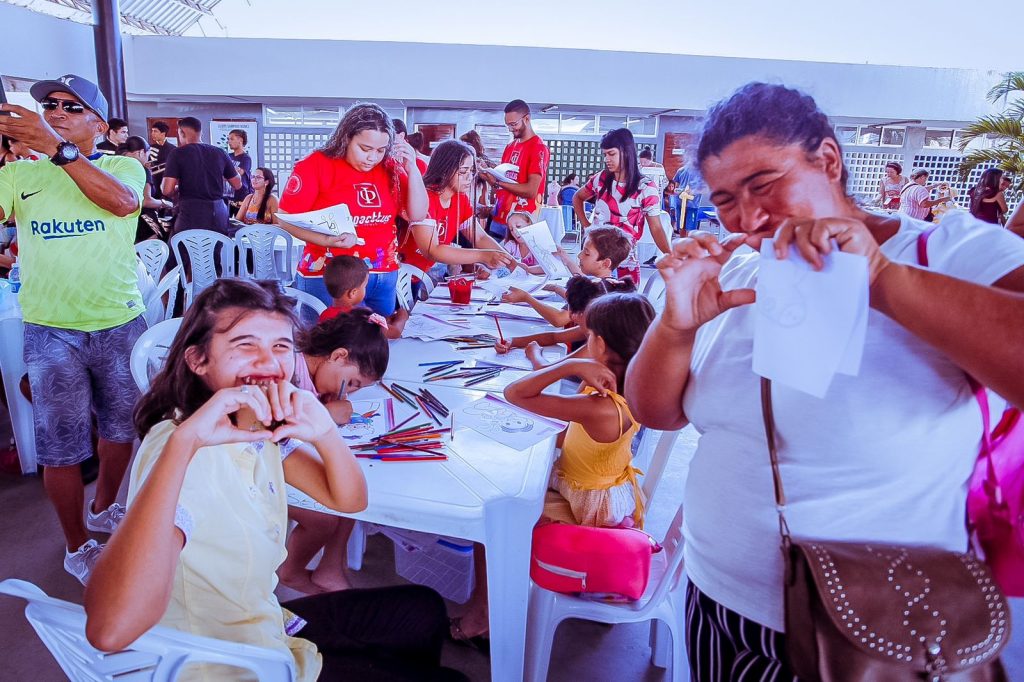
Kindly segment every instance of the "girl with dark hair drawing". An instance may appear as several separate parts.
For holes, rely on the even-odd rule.
[[[803,259],[819,270],[832,250],[864,257],[868,272],[870,305],[863,356],[858,376],[835,375],[823,399],[777,383],[771,387],[789,524],[796,537],[930,546],[960,552],[969,545],[964,520],[966,491],[982,438],[981,417],[966,372],[1004,397],[1024,404],[1024,359],[1019,342],[1024,323],[1024,298],[1015,292],[1024,292],[1024,241],[961,212],[947,214],[926,240],[928,267],[920,267],[918,248],[929,224],[906,215],[866,212],[847,192],[847,168],[831,122],[809,95],[780,85],[751,82],[708,110],[696,160],[723,224],[732,234],[722,242],[703,232],[678,241],[657,267],[665,282],[665,306],[627,370],[625,394],[638,420],[652,429],[677,429],[691,422],[702,436],[690,466],[684,494],[688,648],[692,679],[704,681],[793,680],[792,663],[785,655],[784,571],[770,457],[760,403],[761,379],[751,367],[761,240],[774,237],[774,257]]]
[[[352,255],[366,260],[371,270],[365,301],[370,308],[386,317],[395,310],[399,262],[397,218],[416,223],[426,217],[428,202],[415,152],[404,139],[396,139],[392,120],[377,104],[361,103],[349,109],[326,144],[296,165],[285,187],[279,208],[285,213],[300,213],[345,204],[353,217],[357,233],[338,237],[315,232],[291,225],[279,218],[281,227],[308,243],[299,261],[296,286],[330,305],[332,301],[323,282],[323,273],[327,260],[335,255]]]
[[[639,285],[639,261],[636,255],[635,246],[643,234],[645,223],[652,232],[653,239],[660,252],[665,253],[669,251],[668,237],[661,224],[660,215],[660,195],[653,181],[641,173],[633,135],[627,128],[612,130],[602,138],[600,145],[604,153],[605,170],[593,176],[572,198],[575,212],[585,230],[592,224],[586,213],[584,203],[594,200],[595,206],[592,216],[594,224],[614,226],[624,230],[634,243],[634,251],[619,267],[618,275],[632,277],[635,283]]]
[[[366,483],[361,469],[319,399],[290,383],[295,361],[293,300],[281,293],[278,283],[220,279],[203,291],[187,312],[170,348],[166,364],[136,408],[135,421],[143,441],[131,471],[128,512],[99,559],[85,592],[86,637],[103,652],[124,649],[157,623],[189,633],[278,650],[294,657],[297,681],[352,679],[466,679],[439,664],[444,631],[444,603],[436,593],[418,586],[332,592],[280,604],[274,594],[277,567],[285,557],[288,483],[333,510],[356,513],[367,505]],[[211,663],[185,669],[183,679],[250,680],[242,670]]]
[[[512,265],[513,260],[492,237],[475,223],[473,209],[467,194],[471,188],[475,173],[475,156],[471,146],[461,141],[447,140],[438,145],[433,152],[423,179],[428,199],[427,219],[410,225],[410,233],[400,250],[403,261],[427,273],[436,263],[464,265],[479,263],[490,268],[495,268]],[[475,248],[459,248],[451,245],[461,231]]]
[[[273,192],[276,182],[273,172],[269,168],[260,167],[251,172],[251,182],[253,191],[242,200],[235,219],[247,224],[275,224],[274,216],[278,208],[278,201]]]

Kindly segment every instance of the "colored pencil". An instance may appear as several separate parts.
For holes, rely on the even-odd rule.
[[[390,388],[382,381],[380,381],[379,384],[382,388],[394,398],[403,403],[408,405],[408,401],[404,399],[394,391]]]
[[[419,363],[418,367],[442,365],[447,364],[453,361],[435,361],[437,362]],[[462,361],[457,361],[460,362]]]
[[[466,382],[463,387],[469,387],[489,380],[499,375],[500,374],[500,370],[491,374],[483,375],[479,377]]]
[[[499,340],[503,345],[505,342],[498,318],[497,316],[492,316],[496,325],[499,337]]]
[[[342,382],[337,395],[337,400],[341,400],[345,399],[348,380],[346,379],[342,381]]]

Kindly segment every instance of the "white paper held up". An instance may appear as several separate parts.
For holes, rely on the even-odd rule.
[[[557,249],[546,221],[541,221],[518,230],[519,235],[528,247],[547,277],[555,279],[567,278],[572,275],[557,254]]]
[[[820,398],[824,397],[835,373],[858,374],[864,346],[868,313],[868,266],[866,257],[839,252],[837,248],[823,258],[824,266],[819,273],[793,248],[785,260],[777,260],[774,255],[773,240],[766,239],[762,243],[756,288],[755,321],[753,347],[753,372],[778,383]]]
[[[288,224],[315,232],[335,236],[340,236],[344,234],[356,234],[355,224],[347,205],[342,203],[322,209],[301,213],[290,214],[278,212],[274,215]],[[365,243],[361,239],[357,243]]]
[[[518,181],[510,175],[513,174],[518,174],[519,167],[517,165],[509,163],[502,163],[493,168],[482,169],[484,170],[482,171],[488,173],[500,181],[511,183],[515,183]]]

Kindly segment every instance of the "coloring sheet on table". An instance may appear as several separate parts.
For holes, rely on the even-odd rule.
[[[458,320],[449,321],[440,316],[427,313],[412,315],[407,321],[402,336],[409,338],[416,338],[428,341],[437,340],[451,336],[469,333],[470,325]]]
[[[482,349],[477,349],[463,352],[476,359],[477,365],[486,364],[529,371],[533,371],[533,367],[526,355],[525,349],[515,348],[504,354],[499,354],[494,347]],[[553,348],[542,349],[542,354],[545,350],[549,361],[554,358],[556,354]]]
[[[815,272],[809,263],[793,249],[785,261],[775,259],[772,240],[765,239],[762,244],[756,289],[757,295],[753,348],[753,371],[776,382],[821,398],[825,395],[836,372],[854,375],[858,374],[865,341],[868,312],[868,266],[866,257],[838,252],[837,248],[823,258],[825,266],[821,272]]]
[[[542,417],[521,409],[495,397],[489,395],[466,406],[460,410],[456,419],[456,426],[466,426],[504,445],[516,450],[524,450],[558,433],[566,427],[564,423]]]
[[[274,214],[283,221],[295,226],[319,233],[337,236],[347,233],[356,234],[354,222],[347,204],[338,204],[333,206],[318,210],[302,213],[288,214],[279,212]]]
[[[345,425],[338,426],[339,433],[348,445],[352,445],[368,443],[374,438],[392,429],[397,424],[412,414],[412,409],[395,401],[391,398],[381,398],[370,400],[358,400],[352,401],[353,413],[349,423]]]
[[[503,303],[499,304],[486,306],[483,310],[484,314],[503,318],[543,321],[543,316],[531,307],[524,304],[514,304]]]
[[[511,287],[516,287],[529,293],[533,293],[540,289],[548,281],[546,276],[531,275],[521,268],[516,268],[509,276],[501,278],[493,278],[477,282],[476,286],[493,294],[497,301]]]
[[[519,235],[529,248],[531,253],[545,273],[550,278],[568,278],[571,274],[556,252],[557,248],[552,237],[550,229],[545,221],[541,221],[518,230]]]

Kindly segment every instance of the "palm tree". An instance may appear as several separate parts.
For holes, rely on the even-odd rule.
[[[986,137],[997,141],[990,148],[971,150],[963,156],[959,169],[962,181],[966,181],[970,171],[981,165],[998,167],[1013,176],[1015,190],[1024,189],[1024,71],[1006,73],[1004,79],[992,88],[986,98],[995,105],[1002,99],[1004,107],[1000,114],[982,117],[962,130],[959,146],[961,152],[965,151],[966,145],[977,138]]]

